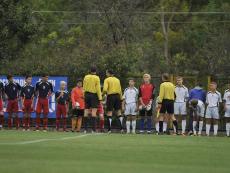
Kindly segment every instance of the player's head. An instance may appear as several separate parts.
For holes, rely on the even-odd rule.
[[[143,79],[144,83],[150,83],[151,78],[150,74],[145,73],[143,76]]]
[[[163,73],[162,76],[162,81],[169,81],[170,77],[168,73]]]
[[[211,91],[215,91],[217,87],[217,83],[215,82],[211,82],[209,86],[209,87]]]
[[[60,81],[60,88],[61,90],[65,90],[66,88],[66,82],[64,81]]]
[[[31,84],[32,82],[32,75],[28,75],[25,77],[25,81],[27,84]]]
[[[8,74],[7,76],[7,80],[10,82],[13,82],[13,75],[12,74]]]
[[[82,85],[82,79],[77,79],[77,85],[78,87],[82,87],[83,83]]]
[[[47,82],[49,77],[47,74],[42,74],[41,78],[43,79],[41,80]]]
[[[114,75],[114,74],[113,70],[109,69],[107,69],[106,72],[106,76],[109,77]]]
[[[198,104],[198,100],[196,99],[192,99],[194,100],[190,100],[192,101],[190,102],[192,107],[195,108]]]
[[[134,87],[135,83],[135,80],[132,78],[130,78],[129,81],[129,87]]]
[[[177,76],[176,79],[177,85],[181,86],[182,84],[183,86],[183,77],[179,76]]]
[[[96,66],[91,66],[90,71],[91,74],[96,74],[97,73],[97,69]]]

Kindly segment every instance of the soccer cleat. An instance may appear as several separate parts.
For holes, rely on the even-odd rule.
[[[110,130],[106,133],[111,134],[111,130]]]
[[[185,133],[181,133],[182,136],[186,136],[186,134]]]
[[[30,131],[30,129],[27,129],[27,131]]]
[[[46,128],[45,130],[44,128],[43,132],[47,132]]]
[[[150,132],[148,129],[147,134],[151,134],[151,130]]]
[[[21,130],[24,131],[26,131],[26,129]]]
[[[132,130],[132,134],[136,134],[135,130]]]
[[[142,134],[144,133],[144,130],[140,130],[139,133]]]
[[[41,130],[37,129],[34,131],[38,132]]]
[[[124,132],[123,128],[122,130],[121,128],[120,133],[123,134]]]
[[[86,134],[87,132],[85,129],[83,133]]]
[[[130,134],[130,131],[127,131],[126,134]]]

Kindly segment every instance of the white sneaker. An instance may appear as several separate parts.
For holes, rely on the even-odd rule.
[[[132,130],[132,134],[136,134],[135,130]]]
[[[151,130],[150,132],[148,129],[147,134],[151,134]]]
[[[88,131],[84,130],[84,134],[88,133],[86,132]]]
[[[24,131],[26,131],[26,129],[21,130]]]
[[[110,134],[112,133],[110,129],[107,133]]]
[[[27,129],[27,131],[30,131],[30,129]]]
[[[47,132],[47,130],[43,130],[43,132]]]
[[[138,132],[143,133],[144,133],[144,130],[141,130]]]

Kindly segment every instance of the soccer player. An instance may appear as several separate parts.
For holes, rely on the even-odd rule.
[[[150,83],[151,78],[150,74],[144,74],[143,77],[143,82],[139,88],[139,114],[141,118],[140,121],[140,133],[144,133],[144,125],[145,119],[147,116],[147,133],[151,133],[152,127],[152,102],[154,98],[154,93],[155,87],[154,85]]]
[[[163,130],[163,122],[165,115],[167,118],[167,122],[170,118],[173,122],[174,127],[175,129],[177,135],[178,133],[178,124],[176,119],[174,115],[174,108],[175,90],[175,86],[169,80],[169,75],[168,73],[164,73],[162,76],[162,80],[163,82],[160,86],[159,98],[158,109],[160,109],[160,113],[159,130],[161,134]]]
[[[126,125],[127,134],[131,133],[130,132],[130,128],[131,124],[132,121],[132,133],[135,134],[136,128],[136,117],[138,106],[138,90],[135,86],[135,82],[134,79],[129,79],[129,87],[124,90],[123,99],[124,99],[122,103],[123,107],[123,108],[125,111],[125,116],[127,116]]]
[[[48,121],[49,107],[49,98],[53,93],[53,85],[48,80],[48,75],[42,75],[42,80],[36,83],[36,87],[35,89],[37,97],[36,110],[36,131],[39,131],[40,129],[40,118],[42,112],[43,114],[43,131],[46,132],[47,130]]]
[[[88,118],[89,110],[92,109],[92,118],[91,116],[92,124],[92,133],[96,132],[96,121],[97,109],[100,102],[101,104],[102,97],[100,85],[100,80],[99,76],[96,75],[96,68],[92,66],[91,70],[90,74],[89,74],[84,77],[83,84],[84,93],[85,103],[85,115],[86,115],[84,119],[86,124],[84,125],[87,126],[89,120]]]
[[[174,104],[174,113],[178,121],[179,117],[180,116],[181,116],[182,122],[182,135],[185,136],[186,124],[186,118],[187,112],[186,103],[189,97],[189,95],[188,88],[183,85],[183,78],[181,76],[177,76],[176,78],[177,84],[175,90],[175,96],[176,96]]]
[[[199,121],[199,130],[198,135],[200,136],[202,132],[203,127],[204,115],[205,109],[206,93],[203,89],[201,84],[198,83],[196,87],[190,90],[189,95],[189,110],[190,114],[189,119],[189,135],[197,135],[196,130],[197,125],[197,121]],[[200,108],[200,113],[197,114],[197,116],[194,116],[194,109],[191,104],[192,100],[196,100]]]
[[[224,103],[224,104],[225,116],[224,114],[226,121],[226,134],[229,138],[230,134],[230,84],[228,84],[228,89],[225,91],[223,99]]]
[[[16,128],[17,130],[20,126],[20,121],[18,115],[18,108],[19,110],[18,103],[19,93],[21,89],[21,87],[18,83],[14,82],[13,77],[12,75],[8,75],[7,78],[8,82],[5,86],[4,92],[5,90],[6,97],[8,101],[7,105],[8,119],[8,126],[10,130],[12,127],[12,118],[16,119],[14,120],[16,124]]]
[[[55,99],[57,103],[56,114],[56,130],[59,131],[60,125],[61,120],[63,124],[63,131],[66,131],[66,127],[67,115],[69,107],[69,93],[66,89],[66,83],[65,81],[61,81],[60,84],[60,90],[56,91],[55,95]]]
[[[4,118],[3,105],[4,103],[3,102],[4,90],[4,86],[2,82],[0,80],[0,131],[3,127],[4,123]]]
[[[114,76],[114,74],[112,70],[107,70],[106,73],[107,78],[104,81],[103,91],[103,95],[106,94],[107,94],[107,99],[106,103],[108,122],[108,133],[111,133],[112,115],[114,109],[117,115],[121,133],[123,133],[123,129],[122,125],[123,121],[123,118],[121,114],[122,103],[122,99],[123,99],[121,87],[120,80]]]
[[[99,124],[100,132],[104,132],[104,108],[102,103],[99,103],[97,111],[97,113],[99,117]]]
[[[21,89],[22,108],[24,114],[23,115],[23,121],[24,127],[23,131],[27,130],[28,132],[30,129],[30,120],[31,114],[33,110],[35,89],[32,85],[32,77],[33,76],[29,75],[25,77],[25,84]]]
[[[210,89],[211,90],[207,93],[206,102],[207,105],[205,119],[206,117],[206,135],[209,136],[211,124],[211,120],[213,120],[214,134],[214,136],[217,136],[218,129],[219,111],[219,104],[222,102],[221,93],[216,90],[217,86],[218,85],[214,82],[211,82],[209,87]]]
[[[82,80],[80,79],[77,80],[77,85],[76,87],[72,89],[71,95],[72,107],[72,120],[71,118],[72,124],[72,132],[76,131],[75,130],[75,128],[77,132],[80,132],[82,124],[82,119],[84,116],[85,103],[84,100],[84,93],[82,85]]]

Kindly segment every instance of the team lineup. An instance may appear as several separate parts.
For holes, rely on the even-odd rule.
[[[145,133],[152,134],[155,125],[155,134],[159,135],[166,134],[171,134],[168,127],[171,121],[173,125],[173,135],[188,135],[199,136],[204,135],[209,136],[211,127],[213,125],[213,136],[218,136],[218,123],[220,119],[220,108],[223,107],[225,112],[224,117],[226,121],[226,136],[230,136],[230,84],[228,84],[228,89],[224,92],[223,99],[221,93],[217,91],[217,85],[213,80],[209,85],[209,92],[203,89],[201,84],[197,84],[193,89],[189,90],[183,83],[183,78],[177,75],[176,82],[176,87],[170,80],[170,76],[166,73],[162,74],[162,82],[160,85],[159,95],[156,95],[155,86],[151,81],[151,77],[148,73],[143,75],[143,81],[141,85],[136,87],[134,78],[128,79],[128,87],[123,91],[119,80],[115,75],[113,70],[106,70],[106,78],[102,86],[95,67],[91,67],[90,72],[82,79],[77,79],[76,85],[69,94],[67,90],[67,84],[64,80],[60,82],[60,89],[54,93],[53,85],[48,80],[48,75],[44,74],[34,87],[32,84],[32,75],[25,76],[25,85],[21,86],[15,82],[12,75],[7,76],[8,81],[5,85],[0,81],[0,130],[4,125],[4,115],[3,106],[6,101],[6,111],[8,114],[8,130],[15,126],[17,130],[21,127],[20,119],[18,114],[19,110],[19,101],[22,102],[23,119],[22,124],[23,131],[29,131],[33,125],[31,123],[31,112],[36,112],[35,124],[34,126],[36,131],[40,131],[42,123],[42,129],[45,133],[48,129],[49,100],[51,95],[55,94],[56,106],[56,130],[58,131],[63,127],[63,131],[67,131],[67,121],[68,115],[71,115],[71,132],[82,132],[82,124],[84,124],[84,133],[91,132],[104,132],[111,133],[114,119],[119,126],[120,133],[128,133],[136,134],[137,116],[140,120],[139,122],[138,133]],[[124,116],[126,120],[126,128],[123,127]],[[106,125],[107,129],[105,132],[105,119],[104,115],[106,115]],[[179,122],[181,125],[181,132],[178,131]],[[99,124],[96,122],[99,116]],[[202,133],[204,128],[206,133]],[[153,120],[153,114],[156,115]],[[114,114],[116,118],[112,118]],[[103,111],[106,107],[106,112]]]

